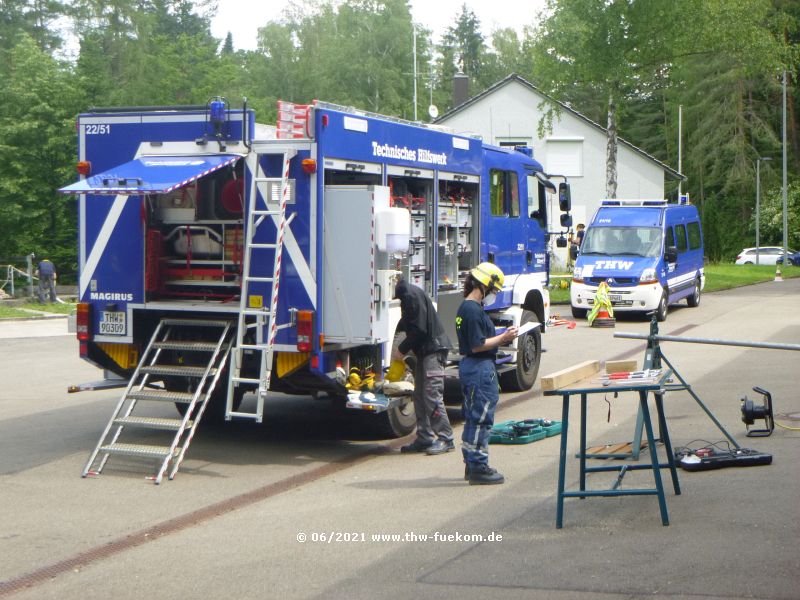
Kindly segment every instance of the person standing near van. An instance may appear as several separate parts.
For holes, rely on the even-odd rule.
[[[583,223],[579,223],[576,227],[576,232],[574,235],[570,235],[569,240],[570,244],[569,251],[569,257],[571,260],[572,265],[567,265],[570,266],[574,265],[574,262],[577,257],[585,235],[585,226]]]
[[[57,277],[55,266],[50,260],[45,258],[38,263],[36,274],[39,278],[38,295],[39,302],[44,304],[48,301],[54,303],[57,299],[55,287],[55,281]]]
[[[406,333],[405,338],[392,353],[393,360],[402,360],[412,350],[416,358],[413,399],[417,424],[416,439],[411,443],[400,448],[402,453],[424,452],[430,456],[449,452],[455,449],[453,431],[443,402],[445,362],[451,343],[430,299],[422,289],[401,279],[396,285],[394,297],[401,301],[401,317],[397,329]]]
[[[464,356],[459,365],[459,373],[464,397],[462,410],[465,422],[462,437],[462,452],[465,464],[465,478],[472,485],[503,484],[504,476],[489,465],[488,444],[490,431],[494,423],[494,415],[499,396],[499,383],[495,365],[495,359],[498,347],[513,340],[517,334],[517,328],[512,326],[500,335],[496,334],[494,324],[485,312],[483,306],[493,304],[497,291],[503,288],[504,276],[502,270],[492,263],[484,262],[470,270],[464,285],[464,300],[457,311],[456,326],[460,353]]]

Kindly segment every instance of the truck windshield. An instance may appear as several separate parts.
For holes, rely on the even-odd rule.
[[[662,233],[659,227],[624,227],[602,226],[602,227],[589,227],[580,248],[580,254],[609,255],[632,255],[648,257],[656,257],[660,255],[662,247]]]

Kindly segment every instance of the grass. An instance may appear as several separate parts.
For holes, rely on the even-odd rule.
[[[0,305],[0,319],[4,319],[21,318],[30,317],[31,314],[13,307]]]
[[[19,308],[50,313],[63,314],[69,314],[75,310],[76,305],[72,303],[48,303],[44,304],[34,303],[26,303],[28,304],[23,304],[18,307]]]
[[[709,264],[704,267],[706,278],[704,292],[719,291],[774,280],[777,267],[773,265],[757,265]],[[570,304],[570,299],[569,287],[563,288],[558,285],[562,279],[555,279],[551,281],[550,295],[552,304]],[[781,273],[784,278],[800,277],[800,267],[790,266],[781,268]]]
[[[48,303],[44,304],[34,303],[30,303],[10,305],[4,305],[0,302],[0,319],[25,318],[35,318],[40,313],[68,315],[75,310],[75,304],[69,303]],[[33,314],[31,311],[37,311]]]

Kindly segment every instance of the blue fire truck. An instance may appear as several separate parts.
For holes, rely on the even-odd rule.
[[[351,405],[374,412],[374,425],[388,437],[408,434],[416,423],[409,395],[388,397],[372,387],[383,379],[400,310],[392,289],[398,275],[423,288],[434,299],[454,341],[454,320],[467,270],[481,261],[492,261],[506,273],[505,286],[488,312],[499,327],[540,323],[501,353],[498,368],[504,390],[525,390],[533,386],[539,365],[542,332],[549,315],[547,238],[548,194],[559,191],[561,211],[569,211],[569,185],[552,183],[528,151],[489,146],[475,137],[320,102],[309,105],[280,104],[277,126],[257,125],[252,109],[232,107],[219,96],[200,106],[97,109],[78,116],[80,180],[60,191],[79,195],[79,297],[77,329],[81,357],[129,382],[83,473],[99,473],[110,454],[124,454],[155,459],[161,464],[155,481],[175,474],[201,417],[262,419],[267,391],[359,399]],[[173,440],[162,446],[126,442],[126,434],[141,429],[163,429]],[[164,401],[177,405],[178,419],[142,417],[141,407]],[[255,409],[243,410],[240,405],[245,392],[256,392]],[[569,227],[569,214],[561,214],[561,224]]]

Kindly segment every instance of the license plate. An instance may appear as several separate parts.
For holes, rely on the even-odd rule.
[[[609,298],[611,302],[620,302],[621,300],[621,296],[619,295],[609,295]]]
[[[126,335],[126,312],[110,312],[106,311],[101,313],[101,319],[99,325],[99,333],[102,335]]]

